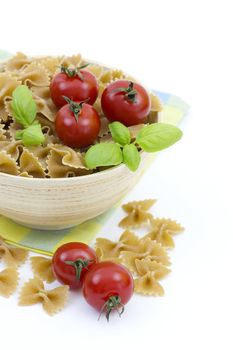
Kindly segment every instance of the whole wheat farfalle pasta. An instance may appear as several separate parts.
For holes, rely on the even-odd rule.
[[[24,249],[16,247],[14,247],[6,243],[4,239],[0,237],[0,259],[2,259],[6,265],[12,267],[20,265],[24,263],[28,257],[28,251],[27,251]]]
[[[101,106],[101,97],[104,90],[109,83],[121,79],[125,79],[131,81],[135,81],[135,79],[127,75],[123,71],[116,69],[111,69],[99,64],[88,62],[79,54],[71,56],[51,56],[29,57],[20,52],[3,64],[1,64],[0,75],[0,172],[23,177],[55,178],[81,176],[106,169],[106,167],[100,167],[95,170],[91,170],[87,169],[84,163],[84,156],[87,149],[72,149],[64,145],[58,137],[55,130],[55,120],[58,109],[54,104],[51,97],[50,84],[51,80],[55,74],[59,72],[62,65],[69,68],[76,68],[88,64],[84,69],[94,74],[98,82],[98,96],[94,104],[101,120],[101,128],[98,137],[94,143],[106,143],[113,142],[108,125],[109,121],[104,115]],[[17,140],[16,132],[23,128],[15,120],[12,108],[12,93],[21,84],[26,85],[31,91],[35,102],[37,111],[36,118],[40,125],[45,137],[44,143],[39,146],[33,147],[23,147],[22,141]],[[148,222],[152,215],[138,206],[128,213],[128,217],[124,219],[121,224],[124,228],[136,227]],[[161,108],[160,103],[156,96],[151,95],[151,113],[157,113]],[[128,127],[133,141],[137,133],[145,124]],[[11,144],[3,143],[1,142],[10,142]]]
[[[18,285],[19,275],[16,267],[8,267],[1,271],[0,272],[0,296],[7,297],[8,297],[16,291]]]
[[[180,224],[175,221],[170,219],[160,218],[155,218],[151,220],[151,224],[152,230],[144,237],[149,237],[150,239],[155,241],[159,243],[163,246],[167,248],[172,248],[174,247],[174,243],[173,236],[183,231],[184,229]]]
[[[22,152],[23,148],[22,141],[18,140],[19,141],[9,141],[5,140],[7,141],[0,141],[0,152],[3,151],[4,151],[9,155],[16,161],[19,159],[20,155]]]
[[[153,218],[152,214],[148,213],[147,211],[153,206],[156,201],[155,199],[146,199],[148,200],[130,202],[122,206],[122,208],[128,215],[120,221],[119,226],[125,228],[132,228],[141,226],[141,225],[149,222],[149,220]]]
[[[4,125],[0,123],[0,142],[3,141],[7,140],[6,139],[6,134],[5,136],[6,131],[4,129]]]
[[[39,277],[34,277],[34,278],[25,283],[21,290],[19,298],[19,306],[28,306],[39,303],[43,303],[42,304],[44,311],[50,315],[53,315],[61,310],[65,305],[68,299],[68,295],[69,287],[65,285],[61,286],[48,290],[46,290],[43,282]]]
[[[30,258],[32,270],[34,274],[35,275],[42,279],[44,281],[48,283],[50,283],[54,281],[55,279],[52,269],[52,260],[53,259],[40,256],[34,256]]]
[[[47,72],[49,76],[50,77],[51,77],[58,72],[59,72],[59,68],[61,61],[61,57],[43,57],[41,58],[37,58],[36,61],[38,63],[43,67],[44,67]]]
[[[17,53],[17,54],[7,61],[6,65],[5,67],[6,71],[18,71],[23,69],[27,66],[32,62],[32,59],[28,57],[24,54],[20,52]]]
[[[17,175],[20,173],[19,168],[17,164],[15,159],[10,156],[7,152],[3,150],[4,151],[0,151],[0,172],[12,175]]]
[[[84,69],[90,72],[95,76],[97,80],[101,80],[100,79],[104,72],[104,68],[100,65],[93,64],[89,65]]]
[[[118,258],[122,250],[132,251],[137,250],[138,242],[139,244],[139,239],[134,233],[129,231],[124,231],[117,242],[112,241],[108,239],[102,238],[97,238],[95,247],[96,249],[100,249],[102,252],[102,259],[105,258]]]
[[[32,62],[22,70],[18,72],[18,80],[19,80],[24,84],[29,86],[29,87],[33,86],[37,86],[41,87],[45,86],[49,86],[50,80],[49,75],[46,69],[41,65],[36,62]]]
[[[8,114],[5,108],[5,101],[10,98],[11,98],[13,92],[21,83],[20,81],[13,77],[5,73],[0,73],[0,122],[3,121],[7,121],[8,117]]]
[[[72,155],[66,152],[66,146],[64,146],[64,152],[63,150],[52,147],[51,146],[51,150],[46,162],[47,163],[48,173],[49,176],[55,178],[63,177],[76,176],[80,176],[85,175],[91,173],[91,171],[87,169],[86,168],[83,164],[82,162],[82,158],[78,159],[77,157],[74,161],[74,159],[72,159]],[[73,160],[73,166],[72,164],[71,166],[72,162]],[[80,162],[80,165],[77,164]],[[68,158],[71,157],[70,159]],[[66,164],[63,163],[65,162]]]
[[[61,58],[60,64],[68,67],[78,67],[82,65],[83,63],[82,57],[81,54],[76,54],[78,55],[67,56],[63,56],[65,57]]]
[[[49,86],[32,86],[31,89],[34,98],[36,103],[37,108],[37,112],[41,114],[49,120],[49,121],[54,122],[57,109],[53,102],[51,98]]]
[[[19,159],[19,163],[20,169],[21,172],[25,172],[34,177],[41,178],[47,177],[45,171],[38,158],[32,153],[28,150],[29,149],[24,148],[22,153]]]

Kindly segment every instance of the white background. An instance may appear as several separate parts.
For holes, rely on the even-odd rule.
[[[0,47],[11,52],[22,51],[29,54],[70,54],[80,52],[85,56],[120,68],[136,76],[148,86],[179,95],[191,105],[191,112],[181,125],[185,135],[180,143],[160,154],[152,166],[135,189],[127,196],[126,200],[156,197],[158,201],[153,210],[153,214],[178,219],[186,228],[186,232],[176,238],[176,247],[172,254],[172,273],[163,283],[166,293],[163,298],[154,298],[134,296],[120,320],[115,314],[108,325],[103,319],[97,323],[97,313],[84,303],[80,294],[72,294],[68,306],[57,316],[50,318],[42,311],[40,305],[26,308],[17,307],[17,295],[7,300],[0,298],[0,338],[6,348],[43,349],[55,348],[76,349],[135,348],[152,349],[233,349],[232,334],[233,292],[232,285],[232,197],[232,117],[232,88],[233,74],[232,35],[233,31],[231,1],[187,1],[121,1],[71,1],[11,1],[1,2]],[[116,224],[123,215],[120,208],[100,234],[117,238],[120,232]],[[21,270],[21,285],[29,276],[29,268],[25,265]]]

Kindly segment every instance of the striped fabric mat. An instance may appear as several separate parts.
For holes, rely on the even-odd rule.
[[[10,243],[20,247],[23,247],[29,250],[48,255],[52,255],[56,248],[62,244],[72,241],[79,241],[89,243],[95,236],[107,220],[114,212],[114,207],[107,212],[93,219],[87,221],[75,227],[61,230],[51,231],[46,231],[28,228],[18,224],[7,218],[0,215],[0,235]],[[162,121],[166,123],[170,123],[176,125],[180,122],[183,117],[187,114],[189,107],[183,100],[178,97],[171,94],[156,91],[155,92],[162,102],[164,107]],[[0,60],[11,56],[10,54],[0,50]]]

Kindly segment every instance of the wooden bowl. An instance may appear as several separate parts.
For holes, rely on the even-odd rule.
[[[141,164],[136,172],[132,172],[123,164],[101,172],[88,175],[70,178],[43,179],[35,178],[27,178],[5,174],[0,172],[0,192],[1,196],[0,205],[0,214],[1,214],[23,225],[28,227],[47,230],[62,229],[74,226],[94,217],[106,211],[116,204],[137,182],[153,156],[154,155],[141,153]],[[92,60],[87,60],[93,63],[104,65],[107,69],[113,68]],[[6,60],[1,60],[0,66]],[[157,119],[161,119],[160,112]]]
[[[23,225],[28,226],[33,228],[50,230],[67,228],[79,224],[100,214],[106,211],[114,205],[133,187],[140,177],[153,155],[149,154],[142,154],[142,160],[137,172],[132,172],[123,164],[101,172],[83,176],[70,178],[43,179],[35,178],[27,178],[0,173],[0,191],[1,195],[0,206],[0,214],[1,214]]]

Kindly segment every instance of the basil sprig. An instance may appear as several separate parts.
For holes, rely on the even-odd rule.
[[[17,123],[22,125],[24,129],[16,131],[16,139],[21,139],[24,145],[27,146],[35,145],[39,145],[43,143],[45,139],[45,137],[42,131],[41,126],[37,120],[35,119],[37,111],[36,104],[33,98],[32,93],[27,86],[23,85],[19,85],[13,92],[12,97],[12,102],[11,107],[12,105],[13,116]]]
[[[85,158],[86,166],[90,169],[94,169],[101,166],[111,166],[123,163],[132,171],[136,171],[140,163],[140,154],[137,145],[145,152],[156,152],[169,147],[179,140],[182,136],[182,131],[178,128],[170,124],[158,123],[147,125],[139,131],[134,142],[131,142],[131,137],[128,128],[119,122],[114,122],[109,125],[109,127],[112,137],[115,143],[104,143],[93,145],[86,153]]]

